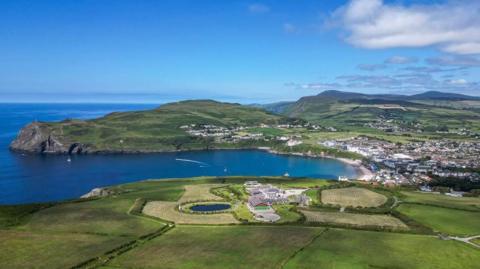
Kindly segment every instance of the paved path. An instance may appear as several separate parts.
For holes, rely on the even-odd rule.
[[[395,196],[393,196],[394,202],[391,207],[391,209],[395,208],[397,205],[398,207],[398,205],[401,201]]]
[[[472,240],[478,238],[480,238],[480,235],[475,235],[477,236],[465,237],[459,237],[455,236],[455,237],[450,236],[447,238],[454,240],[462,242],[469,244],[478,248],[480,248],[480,245],[477,244],[471,241]]]

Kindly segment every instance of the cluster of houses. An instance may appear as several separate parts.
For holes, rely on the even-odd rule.
[[[272,205],[281,204],[286,204],[292,202],[304,206],[308,206],[309,202],[309,198],[304,193],[305,189],[292,189],[284,190],[269,184],[262,184],[255,181],[246,181],[244,186],[249,196],[247,204],[248,209],[251,211],[257,220],[268,222],[273,222],[278,221],[280,217],[272,207]]]
[[[394,133],[413,132],[422,133],[421,125],[419,123],[411,124],[406,124],[402,122],[397,122],[397,120],[391,119],[383,119],[381,118],[374,121],[370,122],[364,124],[365,127],[367,127],[383,131],[389,133]]]
[[[427,129],[421,123],[388,118],[386,117],[380,117],[375,120],[364,124],[365,127],[376,129],[384,132],[391,133],[410,133],[408,132],[417,133],[422,133]],[[480,133],[471,130],[467,128],[462,128],[450,129],[445,126],[439,126],[435,132],[435,133],[442,134],[452,134],[469,137],[476,138],[480,138]]]
[[[371,161],[370,167],[375,173],[372,180],[388,184],[416,184],[430,180],[430,176],[467,179],[474,181],[480,180],[480,176],[478,173],[465,171],[465,168],[469,168],[476,169],[480,168],[480,142],[459,142],[448,140],[441,140],[414,142],[403,144],[398,144],[362,136],[340,140],[332,140],[318,142],[324,146],[330,147],[359,154],[367,158]]]
[[[229,142],[234,143],[247,140],[261,140],[268,141],[271,139],[284,142],[287,146],[292,147],[303,143],[300,135],[278,136],[271,138],[267,138],[261,133],[253,133],[248,131],[249,128],[255,128],[242,126],[229,128],[210,124],[191,124],[180,126],[180,129],[185,130],[189,135],[199,137],[207,137],[214,138],[218,142]],[[261,124],[257,127],[264,128],[269,128],[273,127],[280,128],[303,128],[303,125],[280,124],[281,125],[272,126],[264,124]]]

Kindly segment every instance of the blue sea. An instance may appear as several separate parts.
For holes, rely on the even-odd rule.
[[[228,150],[128,155],[80,155],[71,157],[71,162],[67,162],[67,156],[56,156],[32,155],[10,152],[8,146],[22,127],[32,121],[59,121],[67,118],[84,119],[96,118],[115,111],[145,110],[157,107],[157,105],[137,104],[0,104],[0,204],[15,204],[64,200],[79,197],[94,188],[153,178],[176,178],[198,176],[249,175],[262,176],[270,175],[277,176],[287,173],[291,176],[298,177],[303,176],[330,179],[335,179],[339,176],[355,176],[355,169],[347,164],[331,159],[317,159],[292,156],[276,155],[256,150]]]

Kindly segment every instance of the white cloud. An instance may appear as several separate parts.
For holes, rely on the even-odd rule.
[[[469,83],[464,79],[454,79],[452,80],[448,80],[447,82],[453,85],[466,85]]]
[[[289,33],[293,33],[297,32],[297,30],[296,26],[290,23],[285,23],[284,22],[283,27],[284,32]]]
[[[398,56],[394,56],[385,60],[385,63],[390,64],[407,64],[414,63],[418,61],[417,59],[412,57]]]
[[[258,3],[253,3],[255,4],[250,4],[248,7],[249,12],[254,13],[266,13],[270,11],[270,8],[266,5]]]
[[[414,5],[386,4],[381,0],[351,0],[348,4],[334,11],[333,17],[347,33],[346,41],[356,46],[373,49],[401,47],[414,47],[437,46],[444,51],[457,54],[480,54],[480,1],[459,0],[447,2],[442,4]]]
[[[360,64],[356,66],[358,67],[357,68],[361,70],[368,71],[375,71],[384,69],[387,67],[383,64]]]
[[[480,60],[478,57],[468,56],[461,56],[455,55],[457,56],[443,56],[431,58],[427,58],[425,61],[429,64],[431,65],[446,66],[467,67],[480,67]]]
[[[345,75],[337,77],[334,82],[320,82],[299,84],[293,83],[286,84],[286,86],[293,87],[297,89],[306,90],[322,91],[327,90],[371,91],[399,93],[406,92],[422,92],[432,90],[436,91],[451,92],[478,95],[480,92],[480,82],[470,82],[462,78],[452,78],[438,79],[429,74],[414,72],[416,73],[405,73],[394,75]]]

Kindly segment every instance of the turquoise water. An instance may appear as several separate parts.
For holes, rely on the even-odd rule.
[[[355,177],[355,169],[347,164],[331,159],[317,159],[292,156],[276,155],[257,150],[224,150],[135,155],[80,155],[71,157],[71,162],[67,162],[67,156],[26,155],[10,152],[7,147],[22,126],[34,120],[45,121],[56,121],[68,118],[94,118],[113,111],[139,110],[156,107],[151,105],[53,104],[0,104],[0,175],[0,204],[13,204],[64,200],[78,197],[94,188],[153,178],[177,178],[197,176],[229,176],[233,175],[264,176],[280,176],[288,172],[291,177],[313,177],[327,179],[335,179],[339,176]]]

